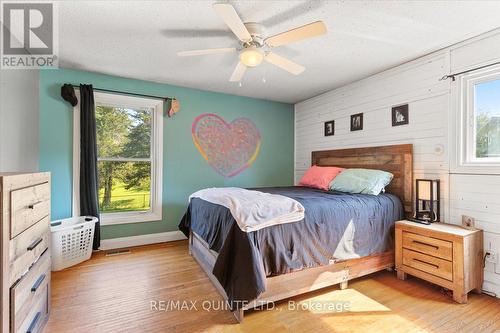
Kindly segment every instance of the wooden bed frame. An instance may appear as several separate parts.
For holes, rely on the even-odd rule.
[[[339,261],[329,265],[306,269],[286,274],[266,278],[266,291],[257,299],[238,310],[233,312],[239,323],[243,320],[244,310],[251,309],[266,303],[281,300],[340,283],[340,289],[345,289],[349,280],[382,270],[392,268],[394,264],[394,250],[361,258]],[[402,200],[406,213],[410,213],[412,209],[412,195],[413,149],[411,144],[400,145],[320,151],[312,152],[312,165],[325,166],[336,166],[346,168],[362,168],[384,170],[394,174],[394,178],[386,191],[398,196]],[[227,296],[223,288],[217,279],[212,273],[218,254],[209,248],[208,244],[199,236],[192,231],[189,238],[189,253],[195,258],[222,296],[227,300]]]

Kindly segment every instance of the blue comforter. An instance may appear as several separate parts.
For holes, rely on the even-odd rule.
[[[393,247],[393,232],[394,222],[403,218],[404,212],[401,202],[396,196],[389,194],[381,194],[377,196],[364,194],[349,194],[338,192],[330,192],[303,187],[278,187],[253,189],[264,192],[283,195],[295,199],[305,207],[305,218],[299,222],[277,225],[252,232],[246,233],[241,230],[227,208],[196,198],[192,200],[178,228],[188,236],[190,229],[206,241],[211,249],[219,253],[213,272],[225,290],[230,301],[250,301],[257,298],[265,289],[265,281],[266,277],[322,265],[327,265],[333,261],[357,258],[383,252]]]

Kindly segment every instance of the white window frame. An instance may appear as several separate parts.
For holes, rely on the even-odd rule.
[[[474,89],[477,84],[500,79],[500,65],[497,65],[467,73],[456,77],[456,81],[452,83],[452,117],[451,121],[452,127],[450,139],[453,155],[450,167],[452,173],[489,174],[500,174],[500,158],[476,158],[475,153],[476,138]]]
[[[142,212],[128,212],[106,213],[101,214],[100,219],[101,225],[112,225],[156,221],[162,220],[162,194],[163,184],[162,180],[163,168],[163,100],[145,98],[127,95],[114,94],[101,92],[94,92],[94,100],[96,105],[98,104],[119,107],[142,108],[153,108],[152,123],[152,130],[151,143],[152,147],[151,156],[151,210]],[[79,194],[80,184],[79,180],[80,166],[80,104],[78,103],[73,110],[73,185],[72,212],[73,216],[80,216],[80,201]],[[120,158],[119,161],[129,161],[125,158]],[[79,100],[79,90],[75,89]],[[138,159],[132,159],[134,162]]]

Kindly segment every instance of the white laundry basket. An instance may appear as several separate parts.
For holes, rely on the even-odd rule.
[[[92,252],[95,223],[99,220],[95,217],[91,216],[81,216],[51,222],[51,244],[52,266],[52,271],[57,271],[74,265],[86,260],[90,259]]]

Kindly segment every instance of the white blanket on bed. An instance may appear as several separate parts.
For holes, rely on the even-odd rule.
[[[274,225],[301,221],[304,217],[304,207],[296,200],[280,195],[265,193],[258,191],[232,187],[224,188],[209,188],[198,191],[194,193],[189,197],[189,202],[193,198],[198,198],[212,203],[221,205],[229,209],[241,230],[245,232],[250,232]]]

